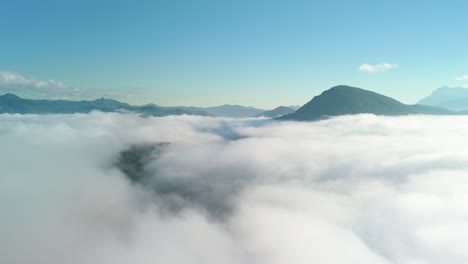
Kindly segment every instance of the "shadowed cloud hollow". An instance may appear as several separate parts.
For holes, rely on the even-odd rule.
[[[51,264],[122,263],[251,263],[268,264],[292,263],[430,264],[447,263],[462,264],[468,261],[467,231],[468,147],[465,138],[468,133],[468,116],[418,116],[388,117],[369,115],[341,116],[313,123],[259,120],[232,120],[196,116],[140,117],[135,114],[93,112],[89,114],[59,115],[0,115],[0,166],[2,170],[0,189],[0,263],[46,263]]]

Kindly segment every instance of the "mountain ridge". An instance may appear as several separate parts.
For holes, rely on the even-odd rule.
[[[25,99],[10,93],[0,96],[0,113],[8,113],[12,114],[16,113],[23,114],[60,114],[83,113],[88,113],[95,110],[106,112],[130,111],[146,115],[156,116],[175,115],[185,114],[192,115],[204,115],[209,116],[208,113],[200,111],[190,111],[182,109],[166,109],[155,105],[135,106],[112,99],[101,98],[90,101],[86,100],[77,101],[61,100],[35,99]]]
[[[191,115],[213,116],[239,118],[253,117],[259,113],[265,112],[265,110],[247,106],[228,104],[218,106],[208,107],[180,106],[160,106],[153,103],[137,106],[115,100],[102,97],[94,100],[81,100],[77,101],[65,100],[33,99],[22,98],[12,93],[7,93],[0,96],[0,113],[38,114],[58,114],[81,113],[87,113],[96,110],[104,112],[127,111],[131,111],[147,115],[157,116],[176,115],[186,114]]]
[[[8,93],[0,96],[0,113],[39,114],[55,114],[88,113],[95,110],[106,112],[131,111],[147,116],[183,115],[220,116],[238,118],[263,116],[283,120],[313,121],[334,116],[367,113],[392,116],[418,114],[439,115],[455,115],[468,114],[468,111],[453,111],[443,108],[419,104],[411,105],[404,104],[390,97],[371,91],[355,87],[343,85],[339,85],[331,88],[314,97],[296,111],[288,107],[281,106],[267,111],[255,108],[238,105],[223,105],[212,107],[187,107],[183,106],[165,107],[154,104],[148,104],[140,106],[135,106],[112,99],[101,98],[90,101],[83,100],[79,101],[37,99],[24,99],[14,94]]]
[[[461,87],[450,87],[444,86],[433,91],[429,96],[425,97],[418,102],[418,104],[441,107],[446,108],[450,110],[457,111],[468,110],[468,89]]]
[[[390,97],[371,91],[355,87],[343,85],[338,85],[324,91],[319,95],[314,97],[307,103],[295,112],[278,118],[280,120],[287,120],[310,121],[318,120],[332,116],[368,113],[379,115],[395,116],[415,114],[448,115],[458,114],[460,113],[437,107],[418,105],[406,105]]]
[[[254,116],[257,117],[263,117],[274,118],[285,115],[290,114],[295,112],[296,110],[290,107],[284,106],[280,106],[274,109],[265,111]]]

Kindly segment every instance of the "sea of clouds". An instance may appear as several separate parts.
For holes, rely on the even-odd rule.
[[[455,116],[447,117],[424,116],[382,117],[371,115],[344,116],[318,122],[280,122],[264,120],[233,120],[192,116],[145,118],[130,114],[104,113],[94,112],[90,114],[40,116],[34,115],[0,115],[0,263],[94,264],[199,263],[254,263],[265,264],[304,263],[337,264],[348,263],[371,264],[399,264],[468,263],[468,117]],[[137,144],[147,144],[168,142],[144,164],[145,182],[131,181],[116,165],[122,152]]]

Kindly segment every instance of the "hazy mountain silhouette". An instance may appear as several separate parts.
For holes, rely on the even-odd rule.
[[[253,107],[247,107],[239,105],[232,105],[226,104],[224,105],[212,107],[208,107],[200,108],[204,111],[213,115],[226,117],[241,118],[252,117],[264,111],[265,110],[255,108]]]
[[[135,106],[115,100],[103,98],[91,101],[47,100],[25,99],[11,93],[0,96],[0,113],[40,114],[56,114],[79,113],[88,113],[94,110],[105,112],[113,112],[123,110],[137,112],[146,115],[159,116],[188,114],[189,115],[218,116],[222,117],[241,118],[254,117],[266,110],[238,105],[223,105],[211,107],[161,106],[152,103],[141,106]],[[268,117],[275,117],[282,114],[291,113],[280,107],[274,110]],[[276,112],[280,113],[278,115],[274,114]]]
[[[300,105],[289,105],[291,106],[287,106],[285,107],[291,108],[295,111],[296,111],[302,106]]]
[[[424,98],[418,102],[418,104],[425,105],[441,107],[455,111],[468,110],[468,89],[459,87],[449,87],[445,86],[440,88],[436,90],[429,96]]]
[[[213,107],[163,107],[153,104],[149,104],[141,106],[136,106],[110,99],[103,98],[91,101],[44,100],[24,99],[12,94],[6,94],[0,97],[0,113],[39,114],[55,114],[88,113],[94,110],[105,112],[130,111],[146,115],[156,116],[179,115],[185,114],[192,115],[205,115],[230,117],[237,118],[263,116],[287,120],[316,120],[333,116],[366,113],[391,116],[415,114],[445,115],[468,114],[468,111],[460,112],[451,111],[443,108],[418,104],[414,105],[407,105],[389,97],[363,89],[341,85],[332,88],[321,93],[296,111],[291,108],[282,106],[269,111],[237,105],[225,105]]]
[[[254,116],[257,117],[268,117],[273,118],[289,114],[294,113],[296,110],[292,108],[283,106],[280,106],[272,110],[268,110],[263,112],[256,115]]]
[[[241,118],[245,118],[252,117],[266,110],[258,109],[253,107],[249,107],[238,105],[232,105],[226,104],[218,106],[210,107],[206,107],[184,106],[174,106],[162,107],[168,109],[182,109],[194,112],[200,111],[208,113],[209,115],[221,117]]]
[[[420,105],[405,105],[394,99],[374,92],[354,87],[339,85],[323,92],[314,98],[295,112],[291,114],[280,117],[279,119],[288,120],[316,120],[333,116],[367,113],[379,115],[396,116],[400,115],[419,114],[444,115],[459,114],[446,109],[435,107]]]
[[[178,115],[184,114],[193,115],[209,115],[208,113],[201,111],[193,111],[185,109],[175,108],[166,108],[151,104],[142,106],[133,106],[125,103],[110,99],[103,98],[91,101],[46,100],[24,99],[12,94],[6,94],[0,97],[0,113],[38,114],[59,114],[82,113],[88,113],[94,110],[105,112],[127,111],[131,111],[147,115],[155,116]]]

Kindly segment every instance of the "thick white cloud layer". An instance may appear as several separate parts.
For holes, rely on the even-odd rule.
[[[468,177],[466,173],[468,166],[468,117],[378,117],[371,115],[346,116],[313,123],[279,122],[260,120],[227,120],[203,117],[187,117],[142,118],[135,115],[92,113],[88,115],[23,116],[19,115],[0,115],[0,263],[91,263],[205,263],[324,263],[397,264],[468,263]],[[147,187],[130,182],[114,165],[119,153],[130,145],[143,142],[172,142],[145,168],[155,181]],[[183,210],[169,211],[163,209],[168,200],[187,200],[187,190],[193,190],[194,201],[185,201]],[[230,209],[220,218],[212,210],[220,204]],[[171,191],[153,192],[161,183],[172,187]]]

